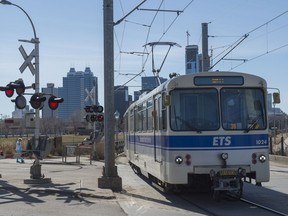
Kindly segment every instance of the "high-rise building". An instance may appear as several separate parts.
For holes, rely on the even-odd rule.
[[[98,101],[98,82],[97,77],[95,77],[89,67],[86,67],[84,72],[82,71],[76,71],[75,68],[70,68],[69,72],[67,73],[67,77],[63,77],[63,87],[58,87],[58,97],[64,98],[64,102],[58,106],[58,117],[66,121],[67,121],[71,118],[73,114],[79,114],[84,108],[87,105],[99,104]],[[83,118],[80,115],[79,118]]]
[[[126,86],[115,86],[114,89],[114,105],[115,111],[117,110],[120,114],[120,119],[124,117],[123,116],[125,112],[129,106],[131,98],[129,96],[128,87]]]
[[[157,87],[159,85],[158,80],[158,78],[154,76],[151,76],[147,77],[141,77],[142,87],[142,91],[150,91]],[[168,79],[160,77],[159,78],[160,83],[162,83],[166,81]]]
[[[187,45],[185,49],[185,69],[186,69],[185,73],[188,74],[199,72],[199,63],[198,46],[196,45]]]
[[[167,80],[166,78],[158,77],[160,78],[154,77],[156,76],[151,76],[147,77],[142,77],[141,79],[141,83],[142,89],[138,91],[134,91],[134,101],[138,100],[141,94],[143,94],[145,92],[150,91],[157,87],[158,85],[158,80],[156,79],[160,79],[159,80],[161,84]]]

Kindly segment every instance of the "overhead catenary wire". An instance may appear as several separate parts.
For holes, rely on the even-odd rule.
[[[244,59],[246,60],[239,64],[234,67],[231,67],[230,70],[232,70],[240,66],[249,61],[251,61],[259,58],[272,52],[274,52],[287,46],[288,44],[281,46],[269,51],[268,48],[268,38],[266,38],[266,52],[259,55],[255,57],[248,59]],[[267,27],[268,24],[272,22],[281,17],[287,13],[288,13],[288,10],[285,11],[276,16],[264,23],[256,27],[245,34],[245,35],[249,35],[254,32],[265,26]],[[232,47],[231,50],[222,57],[221,58],[220,60],[211,67],[212,68],[227,56],[230,52],[236,48],[233,46],[234,47],[230,46]],[[222,54],[229,49],[226,49],[226,50],[217,55],[214,59],[221,55]],[[266,37],[268,33],[267,28],[266,27]],[[236,42],[232,43],[234,44],[241,39],[240,37]]]
[[[245,34],[238,43],[234,46],[223,56],[213,65],[208,69],[210,70],[222,60],[230,53],[240,44],[243,42],[241,41],[244,41],[248,36],[249,35]]]
[[[231,67],[231,71],[232,70],[244,64],[244,63],[248,63],[246,62],[251,61],[259,58],[266,55],[279,50],[283,48],[288,46],[288,42],[287,44],[281,46],[273,49],[264,53],[261,54],[252,58],[248,59],[247,59],[241,63],[233,67]]]
[[[122,85],[122,86],[125,85],[136,78],[137,76],[141,76],[145,71],[145,68],[150,56],[151,52],[152,51],[148,51],[146,46],[144,46],[143,51],[143,53],[149,53],[145,56],[143,55],[142,63],[142,67],[139,73],[138,73]],[[164,0],[162,0],[159,5],[158,8],[159,9],[155,9],[155,13],[150,24],[146,25],[142,25],[145,27],[148,27],[148,29],[145,42],[144,44],[147,44],[150,36],[151,30],[152,27],[160,11],[161,12],[166,12],[163,10],[161,10],[161,8],[164,2]],[[167,33],[171,28],[181,13],[179,13],[179,11],[184,12],[194,1],[195,0],[191,0],[182,10],[177,10],[176,12],[178,11],[177,15],[163,32],[162,34],[157,41],[160,42]],[[134,24],[140,24],[136,22],[135,22],[127,21]],[[119,49],[120,51],[121,54],[121,49]],[[168,11],[171,12],[172,10]],[[123,54],[123,51],[122,52]]]

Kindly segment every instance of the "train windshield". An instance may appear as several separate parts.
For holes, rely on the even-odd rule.
[[[219,111],[218,94],[217,89],[211,88],[209,89],[176,89],[171,92],[171,111],[170,115],[171,119],[171,129],[175,131],[195,131],[200,132],[204,130],[218,130],[220,126],[219,115]]]
[[[262,89],[252,88],[227,88],[229,87],[220,89],[220,107],[219,104],[219,99],[218,90],[213,88],[187,89],[176,89],[171,92],[170,126],[172,130],[177,131],[197,131],[195,132],[218,130],[220,127],[220,121],[224,130],[242,130],[247,133],[251,130],[261,130],[266,129],[267,125],[265,111],[265,97]],[[221,122],[220,119],[220,113],[221,115]]]
[[[228,130],[243,130],[244,132],[248,132],[251,130],[265,129],[267,124],[266,120],[265,111],[264,93],[261,89],[251,88],[252,89],[247,88],[243,89],[239,88],[222,88],[220,93],[221,101],[222,121],[222,125],[223,129]]]

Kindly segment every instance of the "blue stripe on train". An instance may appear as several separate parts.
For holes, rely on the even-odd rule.
[[[254,134],[250,135],[246,134],[244,135],[220,135],[216,136],[216,135],[210,136],[212,135],[206,136],[203,135],[199,136],[156,136],[155,139],[156,143],[155,147],[164,149],[173,150],[178,150],[189,149],[200,150],[223,149],[268,149],[268,134]],[[134,136],[129,137],[130,142],[135,142],[136,145],[144,146],[149,147],[154,147],[154,136],[136,135],[134,141]]]

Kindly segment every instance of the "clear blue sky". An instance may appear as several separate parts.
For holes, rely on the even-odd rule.
[[[160,76],[168,78],[168,74],[172,72],[184,74],[185,48],[187,44],[187,30],[190,34],[189,43],[198,45],[201,53],[201,23],[205,22],[209,23],[209,54],[213,54],[212,58],[214,63],[223,55],[217,56],[245,34],[250,32],[249,36],[225,58],[248,59],[246,63],[239,65],[242,61],[222,61],[214,67],[214,70],[237,71],[250,73],[264,77],[267,81],[269,87],[280,88],[282,103],[278,106],[288,114],[287,72],[288,64],[287,56],[288,50],[288,0],[188,0],[166,0],[161,4],[161,0],[148,0],[139,8],[144,9],[157,9],[161,5],[160,9],[184,11],[178,15],[174,12],[156,12],[137,10],[115,27],[115,85],[121,85],[132,79],[128,84],[131,95],[141,84],[141,76],[152,76],[151,55],[142,56],[129,54],[126,52],[150,52],[151,48],[144,49],[143,45],[150,42],[161,41],[174,42],[182,46],[172,48],[162,69]],[[46,87],[46,83],[55,83],[56,87],[62,87],[62,79],[72,67],[83,71],[87,65],[99,79],[99,103],[104,104],[103,79],[103,0],[52,0],[46,1],[24,0],[10,0],[14,3],[22,7],[30,16],[34,23],[37,35],[40,40],[40,87]],[[19,78],[23,78],[25,84],[29,85],[34,82],[34,78],[27,68],[22,75],[18,69],[24,61],[18,49],[21,43],[28,54],[33,49],[33,45],[21,42],[17,39],[31,39],[33,35],[32,28],[27,18],[23,12],[14,6],[0,5],[0,68],[1,74],[0,85],[3,86]],[[115,22],[121,18],[142,1],[114,0],[114,18]],[[11,115],[15,105],[5,96],[4,92],[0,92],[1,107],[0,114],[5,115]],[[159,68],[166,52],[167,46],[155,47],[155,66]],[[138,74],[143,68],[145,72],[135,78],[131,74]],[[30,96],[26,96],[29,102]]]

